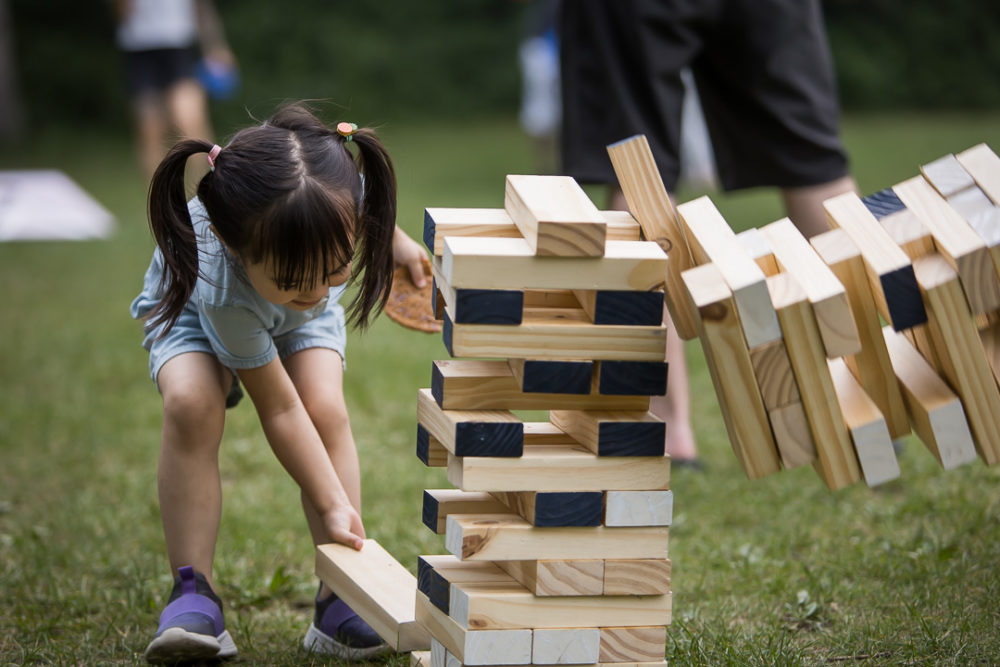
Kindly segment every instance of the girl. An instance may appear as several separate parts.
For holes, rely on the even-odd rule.
[[[415,283],[424,284],[421,248],[395,225],[396,185],[390,158],[372,130],[341,123],[332,131],[300,105],[281,109],[262,125],[240,131],[224,149],[198,140],[183,140],[172,149],[155,172],[149,194],[149,220],[157,245],[142,291],[131,305],[132,316],[146,321],[144,347],[150,352],[150,373],[162,396],[164,417],[158,475],[159,499],[171,571],[178,574],[158,629],[145,654],[150,663],[235,656],[237,650],[224,625],[221,602],[213,590],[212,565],[221,511],[218,453],[226,408],[236,405],[246,387],[273,452],[300,487],[305,514],[314,543],[339,542],[360,549],[365,535],[360,514],[360,471],[342,390],[346,314],[337,302],[349,280],[359,287],[348,308],[349,322],[363,329],[384,304],[390,291],[394,259],[409,266]],[[321,583],[305,644],[310,650],[350,660],[369,658],[388,649],[376,633]],[[184,171],[189,156],[206,152],[210,170],[200,181],[195,199],[185,202]]]

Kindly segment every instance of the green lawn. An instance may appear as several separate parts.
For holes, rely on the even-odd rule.
[[[138,290],[152,245],[143,217],[144,193],[126,137],[55,132],[20,154],[0,154],[0,168],[62,168],[118,216],[115,238],[101,243],[0,243],[0,664],[139,664],[169,586],[155,491],[160,412],[158,394],[149,381],[137,324],[128,319],[128,302]],[[961,665],[1000,663],[1000,471],[978,464],[944,473],[917,440],[908,440],[901,458],[902,479],[874,490],[859,486],[831,494],[807,467],[749,483],[737,468],[699,346],[689,343],[696,425],[707,472],[674,474],[675,518],[671,539],[675,620],[669,631],[667,658],[674,665],[816,664]],[[230,414],[222,454],[225,507],[215,567],[227,618],[245,664],[312,664],[297,648],[307,624],[316,583],[311,549],[295,486],[272,457],[247,400]],[[439,338],[407,331],[382,317],[367,335],[350,339],[345,390],[362,459],[366,529],[412,570],[420,553],[444,553],[443,541],[420,524],[421,489],[449,486],[441,470],[424,468],[414,456],[416,389],[429,385],[431,360],[447,357]],[[533,172],[530,147],[511,120],[384,127],[400,175],[400,224],[419,238],[424,206],[502,206],[504,174]],[[875,191],[916,174],[919,164],[983,141],[1000,148],[1000,115],[938,115],[849,117],[844,131],[862,191]],[[738,229],[765,224],[783,215],[774,192],[751,192],[737,196],[712,196],[732,225]]]

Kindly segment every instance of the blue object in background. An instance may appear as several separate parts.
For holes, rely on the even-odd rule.
[[[232,98],[240,88],[240,81],[238,69],[233,65],[204,58],[197,66],[197,76],[209,95],[213,99],[223,100]]]

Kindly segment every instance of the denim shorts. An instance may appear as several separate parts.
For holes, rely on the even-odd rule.
[[[159,371],[166,362],[179,355],[190,352],[202,352],[218,358],[201,323],[196,309],[190,302],[184,309],[174,326],[163,338],[157,338],[164,326],[146,327],[143,346],[149,353],[149,366],[151,379],[156,383]],[[343,361],[345,357],[346,339],[346,328],[344,310],[338,303],[327,307],[321,315],[290,331],[274,338],[277,355],[284,359],[299,351],[311,348],[326,348],[337,352]],[[233,380],[226,402],[226,407],[233,407],[242,399],[243,392],[234,369],[230,368]]]

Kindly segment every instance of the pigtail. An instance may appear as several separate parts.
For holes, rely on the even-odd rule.
[[[175,145],[164,158],[153,175],[149,191],[148,212],[150,228],[163,257],[165,268],[162,274],[159,290],[162,296],[158,304],[147,316],[153,324],[167,323],[161,335],[165,335],[174,325],[193,292],[199,274],[197,241],[188,209],[185,191],[184,176],[187,160],[192,154],[209,151],[213,145],[199,140],[184,140]]]
[[[392,251],[392,243],[397,211],[397,188],[394,168],[386,150],[372,129],[362,128],[350,135],[351,142],[358,146],[358,163],[364,178],[364,192],[360,207],[359,226],[356,242],[360,244],[357,255],[359,267],[355,275],[363,275],[358,293],[348,308],[349,321],[363,329],[367,327],[370,314],[380,312],[388,300],[391,288],[394,265]]]

